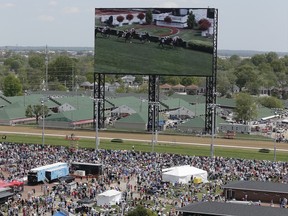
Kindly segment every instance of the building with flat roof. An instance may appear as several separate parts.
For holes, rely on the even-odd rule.
[[[194,203],[190,204],[176,210],[181,214],[179,215],[188,216],[277,216],[287,216],[288,214],[288,209],[285,208],[271,207],[255,205],[239,204],[232,203],[216,202],[201,202],[197,203]]]
[[[226,199],[227,200],[233,200],[231,199],[239,200],[258,201],[270,203],[272,199],[274,201],[273,202],[278,204],[280,199],[286,198],[288,199],[288,184],[270,182],[250,181],[236,181],[223,186],[223,192]]]

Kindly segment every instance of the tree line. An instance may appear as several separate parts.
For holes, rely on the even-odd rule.
[[[217,92],[220,97],[235,98],[237,107],[236,112],[239,119],[248,120],[255,116],[255,111],[259,104],[269,108],[283,108],[283,103],[280,99],[286,100],[288,97],[288,56],[280,57],[275,51],[263,54],[257,54],[249,58],[245,58],[235,55],[228,58],[217,58]],[[63,91],[73,91],[82,83],[86,81],[93,83],[94,63],[94,56],[91,54],[84,54],[80,52],[72,56],[67,52],[51,53],[47,54],[30,51],[24,54],[20,54],[12,51],[8,51],[0,55],[0,88],[5,96],[9,96],[24,95],[26,91],[52,90]],[[175,76],[160,76],[160,84],[167,83],[173,85],[181,84],[185,86],[194,84],[198,86],[205,85],[205,78],[188,76],[183,77]],[[129,92],[134,91],[144,93],[148,91],[148,85],[143,83],[142,76],[138,75],[136,77],[135,82],[139,84],[139,88],[135,90],[124,85],[121,79],[121,75],[107,75],[105,81],[111,83],[118,82],[121,86],[115,91],[122,92]],[[270,97],[262,97],[259,99],[252,96],[258,96],[264,89]],[[48,78],[48,85],[46,86],[46,78]],[[247,109],[251,111],[248,115]],[[238,107],[245,107],[242,110]]]

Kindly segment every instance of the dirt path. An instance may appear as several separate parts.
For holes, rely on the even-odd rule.
[[[215,138],[214,141],[215,146],[220,145],[224,147],[235,147],[244,148],[242,147],[251,148],[268,148],[273,149],[274,146],[274,142],[255,140],[245,140],[227,139]],[[211,137],[199,137],[184,135],[165,135],[160,133],[158,136],[158,142],[166,142],[175,144],[177,143],[193,145],[206,144],[211,144]],[[114,139],[112,138],[117,138],[129,140],[143,140],[147,141],[151,140],[152,136],[151,134],[124,133],[107,131],[99,131],[99,137],[104,139],[105,138]],[[94,138],[95,136],[95,131],[71,130],[49,129],[45,129],[45,135],[52,135],[63,136],[69,135],[72,133],[79,137]],[[23,133],[35,133],[41,135],[42,133],[42,128],[27,127],[17,126],[0,126],[0,136],[6,132]],[[283,150],[288,151],[288,143],[277,143],[277,150],[279,151]]]

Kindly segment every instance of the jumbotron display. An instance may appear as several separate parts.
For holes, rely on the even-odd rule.
[[[215,39],[213,33],[213,29],[215,24],[214,15],[215,9],[211,8],[130,8],[126,9],[122,8],[95,8],[95,72],[105,74],[116,74],[151,75],[155,74],[159,75],[180,76],[212,76],[214,44]]]

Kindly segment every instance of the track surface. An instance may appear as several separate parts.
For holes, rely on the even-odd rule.
[[[262,148],[273,149],[274,147],[274,142],[255,140],[246,140],[228,139],[214,138],[214,145],[223,147],[236,148],[258,149]],[[198,145],[210,145],[211,141],[211,137],[197,137],[185,135],[181,136],[175,135],[164,135],[160,133],[158,136],[158,142],[161,142],[177,144]],[[147,133],[148,134],[126,133],[115,132],[103,131],[99,131],[99,135],[100,139],[108,139],[119,138],[125,140],[144,141],[151,142],[152,135]],[[69,135],[73,133],[78,137],[88,138],[95,139],[95,131],[71,130],[49,129],[45,129],[45,136],[63,136]],[[29,134],[42,135],[42,128],[27,127],[15,126],[0,126],[0,135],[11,133],[22,134]],[[277,143],[277,151],[288,151],[288,143]]]

